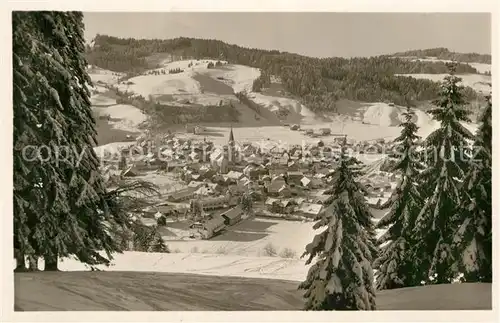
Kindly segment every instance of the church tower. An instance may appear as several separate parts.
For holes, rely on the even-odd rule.
[[[236,149],[234,137],[233,130],[232,126],[231,126],[228,143],[228,158],[230,163],[233,164],[236,162]]]

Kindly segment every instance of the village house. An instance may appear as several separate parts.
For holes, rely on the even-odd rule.
[[[217,192],[212,189],[213,188],[208,187],[208,185],[204,185],[200,187],[195,191],[195,195],[200,196],[211,196],[215,194]]]
[[[257,166],[249,165],[245,167],[243,171],[243,174],[250,179],[255,180],[259,178],[259,174],[260,172]]]
[[[296,205],[292,199],[284,199],[270,198],[269,196],[265,202],[266,209],[270,212],[272,213],[283,214],[289,214],[293,212],[294,210],[294,205]]]
[[[291,197],[293,194],[293,192],[288,185],[283,185],[278,191],[278,195],[281,197]]]
[[[301,180],[304,176],[304,174],[302,172],[298,171],[288,171],[287,174],[288,184],[292,183],[296,185],[300,185],[301,184]]]
[[[230,179],[235,182],[236,182],[244,176],[243,173],[238,172],[234,171],[230,171],[230,172],[226,174],[226,177]]]
[[[303,203],[302,202],[297,209],[297,215],[299,215],[310,218],[315,218],[323,210],[323,206],[321,204]]]
[[[225,212],[220,215],[224,220],[224,224],[228,226],[233,225],[241,221],[244,212],[241,206],[239,205]]]
[[[213,218],[205,220],[202,224],[197,226],[193,226],[194,228],[198,228],[200,229],[200,233],[203,239],[209,239],[220,232],[226,227],[225,223],[225,219],[219,215],[218,216],[214,216]]]
[[[229,197],[225,196],[221,196],[217,197],[210,197],[198,200],[201,204],[204,211],[206,210],[210,210],[222,208],[227,207],[229,204]]]
[[[167,200],[172,202],[176,202],[176,203],[190,200],[194,197],[194,193],[196,190],[196,188],[189,187],[184,189],[183,189],[172,192],[170,192],[167,196]]]
[[[271,177],[271,178],[279,176],[283,177],[287,172],[285,168],[276,168],[274,169],[269,169],[268,173]]]

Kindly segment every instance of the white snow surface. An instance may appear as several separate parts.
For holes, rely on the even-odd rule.
[[[91,98],[91,105],[94,106],[100,107],[104,106],[108,106],[116,104],[116,99],[113,99],[105,95],[98,93],[100,94],[92,95]]]
[[[314,119],[316,114],[296,100],[290,98],[278,97],[266,95],[260,93],[252,92],[248,94],[249,98],[256,103],[268,109],[273,112],[277,112],[281,108],[285,109],[293,113],[299,114],[306,119],[306,120],[310,118]]]
[[[479,63],[466,63],[476,69],[479,73],[483,73],[490,72],[491,74],[491,64]]]
[[[235,93],[242,92],[251,92],[254,80],[260,77],[261,73],[259,69],[243,65],[234,65],[230,65],[224,66],[224,69],[214,69],[208,70],[208,74],[212,77],[221,77],[224,79],[220,81],[232,87]]]
[[[403,113],[406,111],[406,108],[398,106],[391,106],[385,103],[372,103],[366,110],[363,116],[363,119],[366,124],[361,126],[367,126],[363,132],[370,132],[368,127],[373,126],[378,126],[377,130],[374,128],[373,138],[393,138],[399,135],[401,130],[398,126],[404,119]],[[415,122],[418,127],[418,135],[424,138],[428,136],[430,133],[439,128],[440,124],[438,121],[433,120],[431,115],[419,109],[412,108],[411,110],[415,115]],[[461,123],[473,133],[477,128],[477,124],[471,123]],[[348,126],[349,122],[345,125]],[[345,129],[349,129],[347,126]]]
[[[400,125],[400,120],[399,116],[400,110],[399,108],[394,106],[390,106],[384,103],[374,103],[367,108],[363,116],[363,121],[368,124],[378,125],[387,127],[396,126]]]
[[[193,72],[189,71],[177,74],[155,75],[143,75],[131,78],[127,81],[134,84],[126,84],[122,83],[117,86],[122,91],[126,91],[133,92],[146,98],[147,99],[150,95],[155,96],[181,94],[186,93],[197,94],[201,93],[200,84],[192,78]]]
[[[98,266],[98,268],[109,271],[123,271],[185,273],[208,275],[279,279],[295,281],[303,281],[307,274],[309,266],[305,266],[305,259],[299,258],[305,249],[306,245],[311,242],[315,235],[325,229],[312,230],[312,222],[305,223],[280,220],[255,219],[251,220],[245,220],[221,235],[219,239],[182,241],[165,241],[168,246],[173,253],[159,253],[125,252],[121,254],[115,254],[110,267]],[[69,271],[90,270],[85,265],[73,259],[66,258],[60,260],[60,270]],[[271,257],[264,253],[264,249],[270,242],[279,254]],[[257,235],[268,234],[267,237],[252,241],[245,241],[244,235]],[[296,253],[295,257],[286,258],[280,257],[280,253],[286,248]],[[40,269],[44,266],[43,259],[39,259]]]
[[[93,83],[101,82],[109,85],[116,84],[119,78],[124,76],[125,74],[124,73],[114,72],[109,70],[103,69],[97,67],[93,67],[87,70],[91,79]]]
[[[135,107],[131,105],[121,104],[114,105],[104,108],[100,108],[94,107],[93,109],[100,115],[109,115],[113,119],[120,119],[117,121],[111,121],[109,122],[113,128],[126,131],[134,132],[138,132],[141,130],[137,127],[145,121],[146,121],[147,117],[142,111]]]

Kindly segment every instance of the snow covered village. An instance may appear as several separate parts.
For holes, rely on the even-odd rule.
[[[380,55],[361,48],[354,56],[337,49],[336,55],[293,50],[298,47],[269,48],[258,42],[233,41],[210,29],[215,20],[223,26],[224,20],[214,13],[204,13],[197,28],[208,31],[203,36],[157,37],[154,21],[176,21],[176,13],[137,14],[148,33],[114,34],[106,25],[125,26],[138,19],[131,13],[22,11],[12,12],[14,137],[13,236],[14,311],[361,311],[492,310],[492,245],[492,55],[477,45],[463,50],[438,37],[431,44],[442,42],[444,47],[412,47],[403,43],[381,48]],[[411,13],[420,24],[439,23],[443,16]],[[286,13],[274,13],[267,26],[287,22]],[[252,13],[227,13],[245,25]],[[479,28],[481,41],[490,46],[490,31]],[[367,20],[353,13],[343,13],[356,21]],[[287,34],[292,44],[307,42]],[[320,30],[336,19],[326,17]],[[443,34],[456,32],[444,25]],[[301,13],[306,21],[313,14]]]

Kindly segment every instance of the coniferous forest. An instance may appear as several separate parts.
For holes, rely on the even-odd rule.
[[[279,76],[287,89],[316,111],[327,110],[340,98],[363,101],[389,101],[408,107],[391,157],[396,161],[390,170],[401,177],[389,200],[383,205],[388,211],[378,222],[374,222],[354,161],[347,154],[347,138],[343,142],[328,190],[333,198],[313,220],[318,233],[306,247],[303,256],[311,268],[298,288],[305,298],[304,310],[377,310],[377,291],[391,289],[457,282],[492,282],[492,97],[487,95],[477,131],[473,134],[462,125],[469,120],[468,102],[478,96],[473,90],[460,85],[460,73],[477,73],[470,65],[434,62],[416,62],[385,56],[365,58],[313,58],[284,52],[245,48],[215,40],[180,38],[169,40],[135,40],[98,35],[92,48],[85,45],[82,12],[26,12],[12,13],[13,77],[13,207],[13,254],[17,262],[16,271],[38,271],[38,259],[44,258],[46,271],[57,271],[60,258],[73,257],[90,266],[109,264],[114,254],[127,250],[126,241],[131,234],[135,250],[143,252],[171,252],[154,226],[148,227],[131,218],[129,212],[148,206],[147,197],[158,196],[158,186],[138,180],[111,185],[101,170],[99,158],[93,149],[96,143],[96,121],[93,115],[88,87],[92,82],[87,71],[88,64],[119,72],[138,73],[155,66],[150,56],[167,52],[182,57],[213,58],[260,68],[264,71],[262,82],[269,82],[269,75]],[[410,106],[418,101],[432,101],[433,107],[428,112],[440,126],[422,141]],[[405,73],[449,73],[442,84],[396,75]],[[443,49],[408,52],[404,55],[421,57],[426,55],[455,59],[460,56]],[[239,198],[243,211],[254,214],[254,192],[249,190]],[[477,54],[463,55],[463,60],[488,62],[488,57]],[[50,155],[62,147],[72,147],[63,160]],[[31,156],[28,147],[48,147],[41,156]],[[376,237],[375,229],[388,229],[382,236]]]

